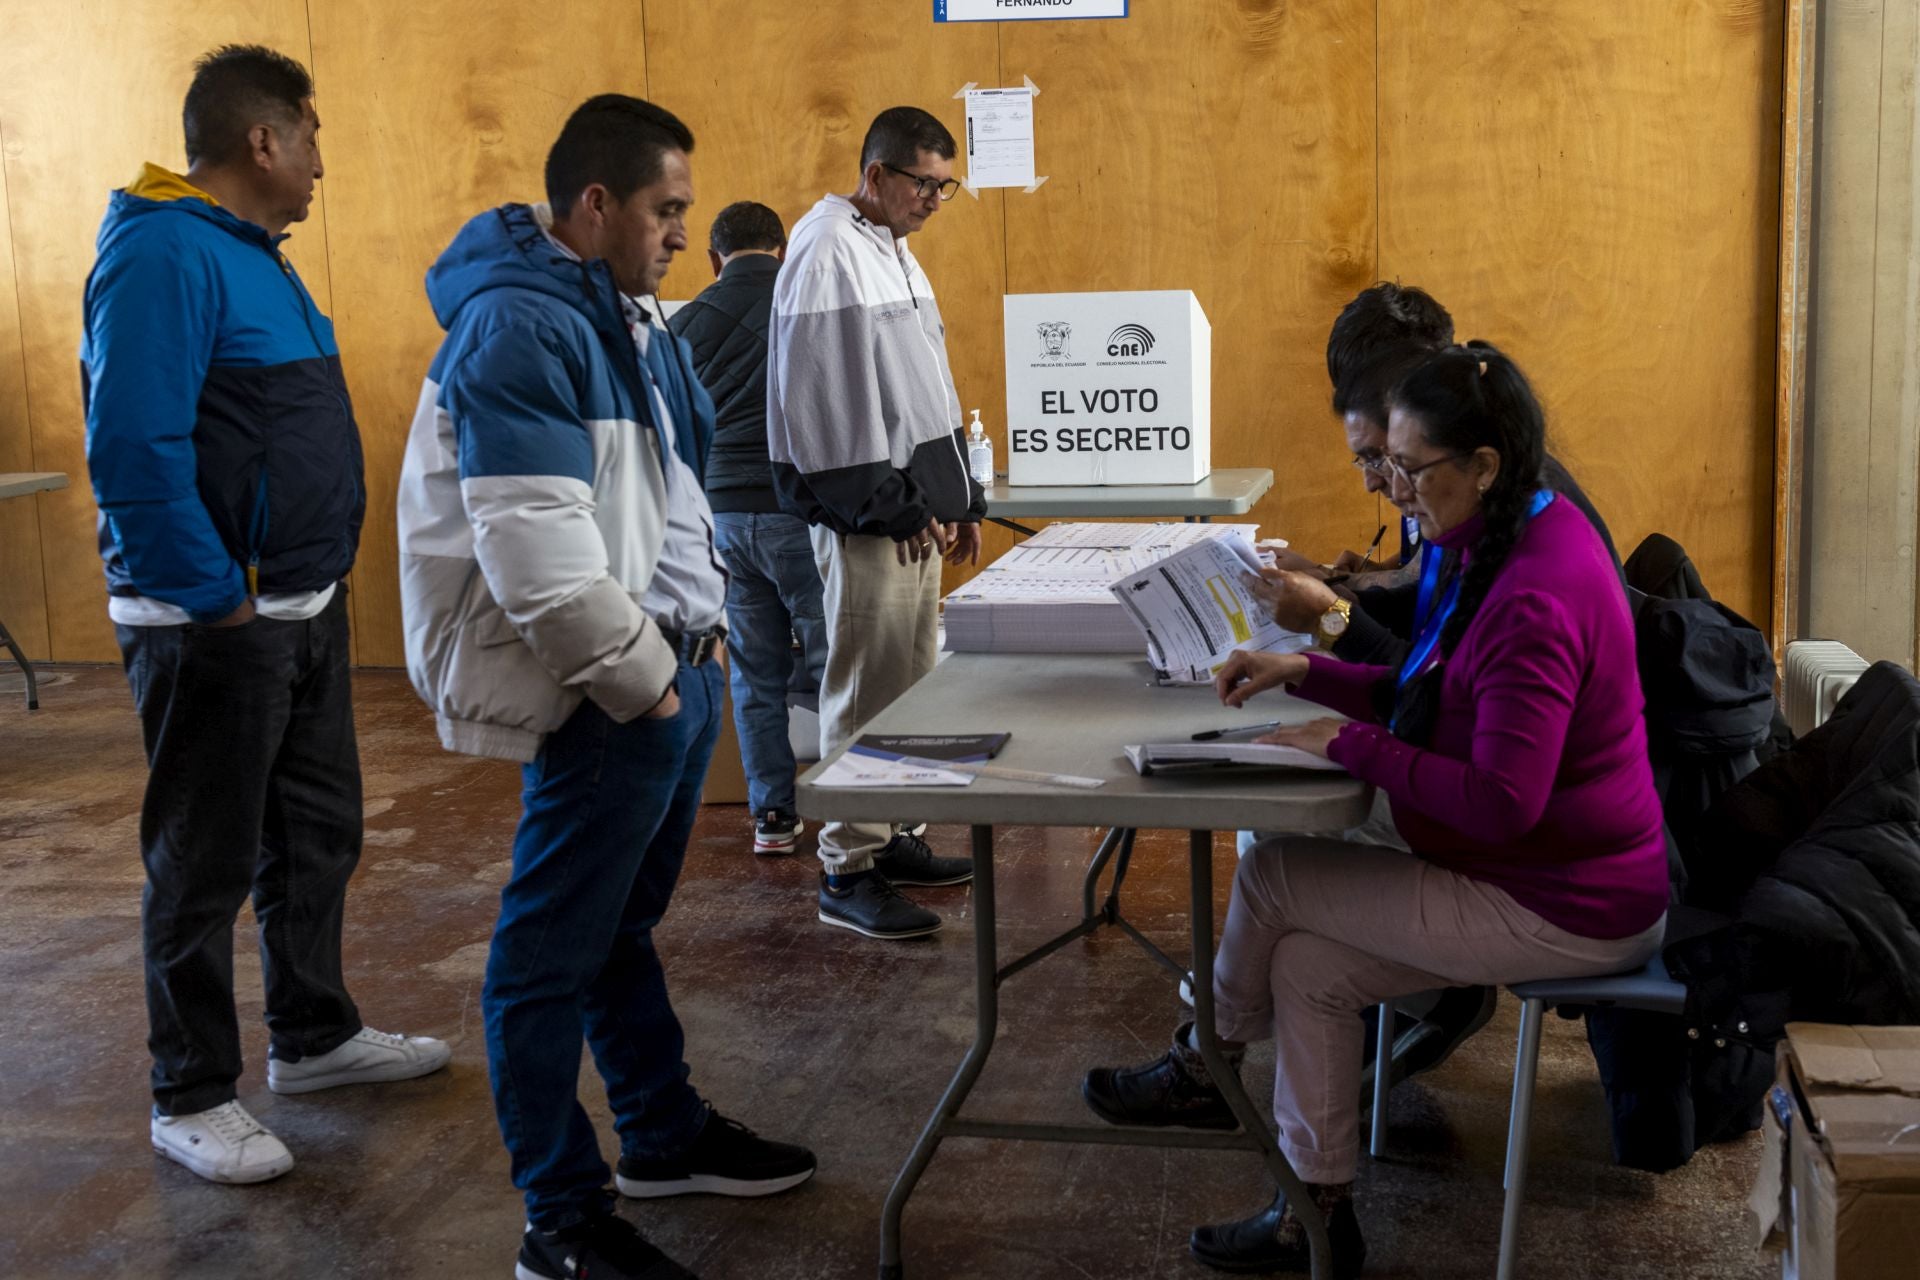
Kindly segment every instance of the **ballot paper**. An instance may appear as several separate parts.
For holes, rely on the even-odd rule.
[[[1054,522],[1019,546],[1023,550],[1064,547],[1171,550],[1237,534],[1251,542],[1260,526],[1250,523],[1208,523],[1164,522],[1141,523],[1091,521]]]
[[[1143,644],[1138,626],[1108,587],[1117,579],[1141,572],[1179,548],[1233,536],[1251,539],[1259,530],[1255,524],[1061,522],[1016,545],[942,601],[946,648],[963,652],[1140,653]]]
[[[1244,649],[1287,653],[1310,648],[1312,637],[1283,629],[1260,604],[1246,584],[1246,577],[1259,574],[1261,556],[1246,538],[1237,534],[1192,544],[1112,583],[1110,589],[1145,636],[1152,665],[1178,682],[1209,682],[1233,650]]]
[[[1016,88],[970,89],[966,92],[965,118],[968,186],[972,188],[1028,187],[1035,183],[1035,152],[1033,119],[1034,91],[1030,86]]]
[[[906,787],[965,787],[973,782],[975,773],[932,767],[926,763],[850,749],[823,770],[815,779],[815,785],[827,788]]]

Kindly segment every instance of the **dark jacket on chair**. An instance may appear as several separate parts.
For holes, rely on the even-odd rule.
[[[1616,1159],[1636,1167],[1662,1169],[1684,1163],[1698,1145],[1751,1129],[1774,1070],[1773,1049],[1790,1019],[1873,1024],[1920,1023],[1920,680],[1884,661],[1868,669],[1828,721],[1724,793],[1704,818],[1686,855],[1687,903],[1672,912],[1665,955],[1670,972],[1689,987],[1688,1011],[1681,1020],[1596,1010],[1588,1030],[1614,1110]]]

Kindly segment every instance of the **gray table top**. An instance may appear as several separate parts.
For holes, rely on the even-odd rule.
[[[1217,469],[1197,484],[1167,485],[1137,485],[1011,486],[1000,480],[987,493],[989,518],[1050,518],[1235,515],[1247,513],[1273,484],[1273,471],[1267,468]]]
[[[1013,768],[1102,778],[1107,784],[1095,790],[980,777],[964,788],[821,788],[813,781],[831,759],[807,771],[798,782],[798,808],[807,818],[878,822],[912,820],[946,823],[1210,830],[1332,831],[1360,824],[1372,803],[1369,787],[1342,773],[1312,774],[1255,773],[1138,777],[1121,750],[1126,744],[1184,740],[1197,731],[1278,720],[1301,722],[1329,714],[1316,705],[1277,693],[1263,694],[1238,711],[1223,707],[1209,687],[1154,687],[1146,660],[1115,655],[971,654],[953,654],[860,732],[950,734],[1008,732],[1011,739],[993,763]]]
[[[57,472],[41,473],[22,473],[0,473],[0,498],[23,496],[36,492],[63,489],[69,485],[66,474]]]

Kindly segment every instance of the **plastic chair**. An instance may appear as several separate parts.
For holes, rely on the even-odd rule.
[[[1686,1007],[1686,987],[1670,976],[1658,952],[1642,969],[1604,977],[1537,981],[1509,985],[1508,990],[1522,1001],[1511,1103],[1504,1183],[1505,1193],[1497,1274],[1498,1280],[1513,1280],[1517,1261],[1520,1209],[1523,1200],[1532,1109],[1543,1020],[1548,1010],[1562,1005],[1611,1006],[1681,1015]],[[1384,1062],[1376,1061],[1370,1152],[1377,1159],[1385,1154],[1385,1116],[1389,1074]],[[1393,1010],[1390,1002],[1377,1007],[1379,1045],[1388,1053],[1392,1044]]]

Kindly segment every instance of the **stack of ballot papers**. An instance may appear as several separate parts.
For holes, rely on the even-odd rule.
[[[1141,631],[1108,587],[1118,579],[1143,570],[1177,550],[1233,536],[1250,541],[1259,526],[1248,524],[1074,522],[1053,524],[995,561],[943,601],[943,620],[948,650],[966,652],[1140,653]]]
[[[1146,641],[1149,660],[1174,683],[1209,683],[1233,651],[1242,649],[1284,653],[1298,652],[1312,646],[1312,637],[1280,627],[1253,593],[1247,582],[1258,575],[1263,561],[1249,539],[1238,532],[1179,548],[1113,582],[1109,589]]]

